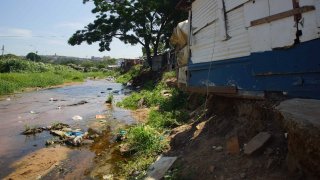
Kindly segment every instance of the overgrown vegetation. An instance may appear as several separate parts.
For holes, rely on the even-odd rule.
[[[106,72],[95,72],[83,73],[66,66],[61,65],[45,64],[47,63],[27,61],[28,60],[13,56],[5,56],[0,59],[0,95],[3,95],[13,93],[17,91],[20,91],[26,88],[43,88],[57,85],[62,84],[68,82],[79,82],[83,80],[88,77],[92,77],[96,78],[110,76],[114,75],[114,72],[110,71]]]
[[[117,84],[118,83],[126,84],[135,77],[138,76],[142,68],[142,65],[136,65],[134,66],[127,72],[118,76],[116,80]]]
[[[148,81],[140,92],[136,92],[127,97],[116,105],[130,109],[137,109],[142,106],[151,108],[147,123],[136,125],[128,129],[127,139],[123,143],[128,145],[130,149],[134,149],[136,153],[133,154],[128,162],[119,165],[121,175],[127,178],[142,178],[145,174],[147,168],[156,158],[160,154],[167,149],[168,145],[167,137],[171,129],[185,122],[188,118],[188,114],[186,111],[186,105],[187,95],[176,88],[168,87],[165,82],[169,78],[175,77],[175,72],[168,72],[163,75],[162,80],[154,85],[155,83]],[[134,173],[139,172],[141,173]]]

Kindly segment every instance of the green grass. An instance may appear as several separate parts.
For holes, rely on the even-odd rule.
[[[127,83],[135,77],[138,76],[142,69],[142,65],[136,65],[134,66],[127,72],[118,76],[117,75],[116,82],[119,83],[125,84]]]
[[[93,72],[85,73],[77,71],[69,67],[61,65],[46,64],[41,62],[34,62],[30,61],[17,57],[10,57],[6,58],[0,58],[0,95],[4,95],[9,94],[20,91],[27,88],[43,88],[62,84],[68,82],[80,82],[88,77],[103,78],[103,77],[116,75],[116,73],[112,71],[102,72]]]
[[[136,150],[136,153],[125,163],[121,163],[118,168],[125,179],[142,179],[145,174],[146,170],[149,166],[156,158],[160,154],[167,148],[168,144],[166,140],[170,130],[188,121],[189,116],[186,110],[187,94],[176,88],[169,87],[165,84],[165,80],[169,78],[175,77],[175,72],[167,72],[162,76],[162,80],[155,85],[153,82],[146,82],[142,91],[133,93],[117,104],[118,106],[133,110],[138,108],[139,101],[143,98],[144,106],[152,109],[149,114],[148,121],[144,124],[139,124],[135,125],[128,130],[127,138],[123,143],[129,143],[130,147]],[[166,97],[161,94],[165,91],[172,95],[167,97]],[[141,172],[138,176],[132,174],[136,171]]]

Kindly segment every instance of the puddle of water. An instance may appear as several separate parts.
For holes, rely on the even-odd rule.
[[[24,125],[35,126],[48,126],[55,122],[62,122],[70,125],[75,128],[79,127],[86,130],[92,122],[96,122],[95,115],[100,114],[110,115],[112,118],[121,123],[130,124],[135,122],[131,116],[129,111],[115,107],[111,109],[104,104],[108,94],[115,90],[120,90],[123,88],[121,84],[113,83],[104,80],[94,81],[89,80],[85,83],[61,88],[25,93],[10,97],[11,101],[0,101],[0,120],[1,124],[0,131],[0,180],[14,170],[9,166],[17,160],[30,153],[45,147],[45,141],[52,136],[47,132],[42,133],[35,136],[24,136],[19,134],[24,130]],[[69,165],[74,164],[78,164],[79,159],[85,159],[87,163],[80,163],[83,164],[90,163],[90,159],[93,159],[94,153],[88,150],[81,150],[77,149],[70,154]],[[83,100],[89,103],[77,106],[66,106]],[[71,119],[76,115],[83,117],[83,121],[75,121]],[[125,95],[114,95],[115,102],[121,100]],[[74,168],[85,173],[86,168],[80,167]],[[58,101],[50,101],[51,97]],[[113,90],[106,90],[111,87]],[[82,174],[78,172],[74,174]],[[35,113],[30,113],[32,111]]]

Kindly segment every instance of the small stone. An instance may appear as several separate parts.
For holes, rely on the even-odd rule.
[[[215,148],[215,151],[220,152],[224,149],[223,148],[222,146],[219,146]]]
[[[272,168],[275,164],[275,160],[273,159],[269,159],[267,163],[267,167],[266,165],[267,169],[272,169]]]
[[[212,173],[214,172],[215,168],[215,166],[211,165],[209,168],[209,172]]]
[[[240,176],[240,178],[244,179],[245,177],[246,179],[246,173],[241,173]]]
[[[240,152],[240,150],[238,138],[237,136],[233,136],[235,137],[230,137],[232,138],[228,139],[227,144],[227,152],[230,154],[234,155],[238,155]]]
[[[104,175],[103,178],[105,180],[112,180],[113,179],[113,175],[111,174],[107,175]]]
[[[265,143],[271,138],[271,134],[270,134],[267,132],[262,132],[260,133],[250,140],[248,144],[245,146],[244,151],[245,154],[250,155],[262,148]]]

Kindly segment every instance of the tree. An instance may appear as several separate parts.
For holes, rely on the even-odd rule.
[[[27,54],[26,59],[30,59],[28,60],[39,62],[41,59],[41,57],[35,53],[33,52],[31,52]]]
[[[124,43],[133,45],[140,44],[143,46],[149,65],[151,65],[151,57],[158,54],[159,44],[165,44],[166,47],[169,47],[169,37],[171,36],[173,29],[177,23],[187,18],[187,13],[175,10],[175,7],[179,0],[93,0],[95,7],[92,11],[92,13],[96,14],[96,20],[92,23],[88,24],[83,30],[77,30],[69,40],[69,44],[74,45],[79,45],[83,42],[90,44],[99,41],[100,51],[110,51],[110,44],[113,38],[117,38],[124,42]],[[84,4],[90,0],[83,0]],[[153,54],[151,51],[152,48]]]

